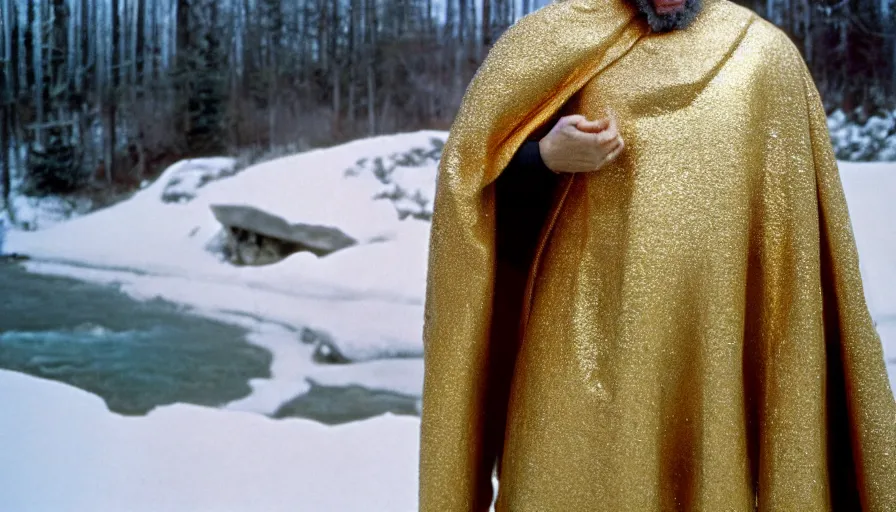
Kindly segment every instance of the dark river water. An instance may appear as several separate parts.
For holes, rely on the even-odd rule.
[[[30,274],[17,264],[0,261],[0,367],[67,383],[102,397],[111,411],[126,415],[143,415],[157,406],[179,402],[210,406],[220,406],[246,396],[251,392],[249,379],[269,377],[272,357],[268,351],[247,342],[245,329],[192,315],[177,305],[160,300],[138,301],[112,287],[81,282],[73,279]],[[339,387],[313,386],[310,392],[294,398],[274,413],[274,417],[305,417],[331,424],[355,420],[390,412],[398,414],[416,414],[415,398],[386,391],[372,390],[356,386]]]

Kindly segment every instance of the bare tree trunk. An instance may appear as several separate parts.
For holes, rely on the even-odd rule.
[[[16,84],[13,80],[12,68],[13,64],[12,37],[12,7],[9,0],[0,0],[0,41],[2,48],[0,55],[2,67],[0,78],[0,197],[3,203],[4,209],[11,210],[9,200],[11,193],[11,187],[10,150],[12,146],[10,133],[11,119],[11,113],[14,103],[13,97]]]
[[[10,152],[11,144],[9,126],[10,128],[10,117],[9,110],[5,104],[0,110],[0,198],[2,201],[4,210],[11,210],[10,200],[11,192],[11,185]]]
[[[462,95],[466,67],[465,63],[470,53],[468,52],[469,40],[476,38],[469,36],[467,27],[468,5],[468,0],[458,0],[458,13],[457,38],[455,44],[456,51],[454,57],[454,82],[452,102],[456,102],[458,98]],[[475,29],[471,31],[475,34]]]
[[[145,44],[147,37],[145,30],[146,20],[146,0],[137,0],[135,7],[136,11],[134,18],[135,25],[133,30],[134,38],[133,52],[132,57],[135,76],[132,77],[131,86],[137,89],[138,83],[144,75],[146,70]],[[142,94],[142,89],[137,91]]]
[[[176,105],[186,105],[190,93],[190,84],[193,72],[191,60],[193,50],[192,45],[190,15],[190,0],[176,0],[176,49],[174,53],[174,67],[176,74],[177,83],[175,87],[176,95]],[[177,133],[185,138],[190,129],[190,114],[186,108],[176,114],[175,129]],[[186,140],[182,140],[184,147],[187,148]]]
[[[356,133],[357,131],[355,127],[356,117],[356,75],[355,75],[359,52],[357,40],[359,31],[360,6],[358,0],[351,0],[349,8],[349,28],[347,53],[348,59],[347,68],[348,72],[347,83],[347,117],[351,132]]]
[[[321,67],[324,73],[329,73],[330,69],[330,64],[329,59],[330,53],[329,44],[329,33],[327,29],[328,14],[329,10],[328,6],[332,0],[319,0],[318,5],[318,48]]]
[[[71,80],[68,72],[71,68],[70,58],[71,52],[66,49],[68,38],[67,27],[69,23],[68,11],[65,0],[53,0],[49,5],[47,27],[46,49],[47,79],[48,90],[45,99],[47,106],[50,111],[48,118],[58,123],[68,120],[68,107],[71,96]]]
[[[19,91],[26,91],[29,89],[30,77],[28,72],[31,54],[30,52],[31,44],[27,29],[31,21],[30,16],[30,8],[26,5],[24,8],[24,17],[21,6],[16,7],[18,59],[17,73],[19,78],[17,85]],[[12,5],[17,5],[14,1]]]
[[[34,77],[34,92],[33,99],[35,107],[34,139],[40,147],[44,147],[43,127],[45,124],[45,107],[44,103],[45,89],[44,64],[44,54],[43,33],[44,29],[42,8],[42,4],[35,2],[30,4],[31,12],[33,19],[31,24],[32,36],[32,49],[33,59],[31,63],[33,67]]]
[[[11,45],[8,50],[10,59],[8,66],[9,74],[9,85],[8,90],[11,95],[11,100],[16,103],[22,95],[23,84],[26,79],[23,58],[25,54],[23,27],[20,21],[22,15],[20,6],[13,0],[4,11],[9,16],[10,22],[9,26],[11,31],[9,38],[10,44],[17,44],[19,52]],[[7,110],[7,114],[9,122],[9,139],[15,144],[11,144],[12,155],[7,168],[7,176],[11,181],[14,177],[14,173],[23,169],[20,148],[24,146],[24,137],[22,124],[19,120],[19,113],[15,104],[11,104]]]
[[[367,61],[367,100],[368,122],[368,135],[374,135],[377,131],[376,90],[376,51],[377,45],[378,19],[377,9],[375,0],[366,0],[367,4],[366,8],[368,28]]]
[[[331,55],[330,59],[331,64],[332,96],[332,119],[331,130],[334,135],[338,135],[340,131],[341,101],[341,60],[339,54],[338,38],[339,30],[339,2],[333,2],[332,7],[330,29],[331,38],[330,49]]]
[[[78,43],[78,34],[80,33],[78,25],[79,17],[79,11],[81,4],[81,0],[74,0],[72,9],[68,12],[70,19],[62,28],[66,40],[66,44],[63,50],[66,55],[66,61],[67,65],[65,73],[68,78],[70,86],[74,87],[77,82],[76,77],[79,62],[77,53],[80,46]]]
[[[3,5],[4,11],[0,16],[2,16],[2,39],[3,43],[2,60],[3,67],[0,82],[0,196],[4,209],[10,210],[9,200],[11,193],[11,178],[10,159],[11,139],[9,130],[11,118],[10,112],[13,106],[10,68],[11,60],[9,38],[10,29],[8,16],[9,12],[9,5]]]
[[[120,84],[121,48],[120,33],[119,0],[110,0],[110,52],[110,66],[108,76],[110,82],[104,98],[106,115],[104,147],[104,160],[107,182],[112,183],[116,172],[115,158],[117,143],[117,98]]]

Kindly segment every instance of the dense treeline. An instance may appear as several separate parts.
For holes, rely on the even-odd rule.
[[[881,109],[892,110],[896,105],[896,0],[735,0],[747,6],[785,30],[798,45],[810,66],[829,109],[839,108],[848,111],[861,107],[868,116]]]
[[[14,177],[23,178],[22,191],[31,194],[72,192],[88,185],[101,188],[129,188],[181,157],[315,146],[369,134],[449,126],[466,85],[491,44],[516,18],[542,6],[547,0],[232,0],[0,0],[0,197],[8,198]],[[806,55],[829,107],[863,108],[866,113],[896,106],[896,0],[842,0],[826,4],[810,0],[756,0],[742,2],[788,31]]]

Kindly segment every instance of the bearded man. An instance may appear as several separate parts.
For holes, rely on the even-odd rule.
[[[823,511],[896,510],[896,407],[886,374],[882,350],[864,299],[854,238],[819,95],[801,55],[785,34],[750,11],[722,0],[568,0],[554,3],[520,20],[496,43],[468,89],[443,152],[438,179],[430,248],[424,336],[426,364],[421,428],[420,509],[425,512],[486,511],[493,500],[492,474],[498,479],[496,511],[523,512],[699,510]]]

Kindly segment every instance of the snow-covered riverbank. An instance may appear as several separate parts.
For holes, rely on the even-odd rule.
[[[224,158],[183,161],[169,168],[156,182],[121,204],[38,231],[10,231],[6,250],[30,255],[28,270],[116,285],[139,300],[160,297],[192,308],[196,313],[243,325],[255,333],[249,339],[274,353],[272,378],[252,381],[254,393],[231,407],[266,413],[308,389],[307,378],[327,385],[357,385],[417,395],[422,384],[422,363],[413,357],[422,355],[422,309],[425,279],[429,223],[409,216],[402,219],[401,211],[431,208],[439,144],[447,134],[443,132],[420,132],[360,140],[330,149],[313,151],[256,165],[232,175],[233,160]],[[321,258],[307,252],[298,252],[273,265],[237,267],[224,260],[214,243],[223,229],[211,211],[212,204],[252,207],[288,222],[335,227],[359,243]],[[343,366],[313,364],[307,339],[318,353],[332,348],[358,364]]]
[[[100,398],[70,386],[0,369],[0,445],[0,510],[13,512],[121,512],[277,511],[408,512],[416,509],[417,454],[419,421],[415,418],[389,415],[333,427],[302,419],[274,420],[258,415],[179,404],[156,409],[144,417],[131,418],[110,414]]]

